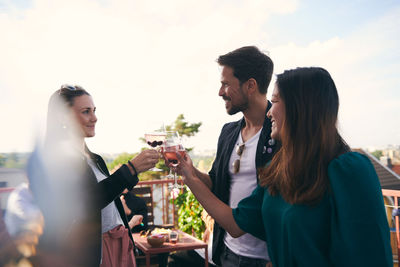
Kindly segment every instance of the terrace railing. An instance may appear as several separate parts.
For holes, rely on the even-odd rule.
[[[400,191],[398,190],[394,190],[382,189],[382,193],[385,198],[385,205],[388,218],[389,224],[395,231],[391,231],[391,243],[393,256],[394,266],[398,266],[398,257],[400,254],[400,232],[399,230],[400,226],[399,221],[400,209],[399,205]]]

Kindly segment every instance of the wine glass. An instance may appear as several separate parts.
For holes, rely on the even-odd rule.
[[[183,158],[185,154],[185,151],[178,133],[176,132],[167,132],[166,138],[164,142],[164,145],[162,149],[164,157],[165,158],[167,162],[171,164],[173,168],[175,168],[179,165],[179,161],[177,157],[177,153],[181,153],[180,154]],[[178,184],[177,181],[177,176],[175,171],[173,176],[174,180],[174,184],[169,187],[176,188],[182,188],[183,186]]]
[[[166,136],[166,132],[159,130],[160,131],[156,131],[146,132],[144,136],[145,136],[146,143],[152,148],[156,149],[157,147],[161,147],[164,143]],[[163,170],[155,167],[152,168],[148,170],[151,171],[161,171]],[[158,148],[157,150],[160,152],[160,151]]]

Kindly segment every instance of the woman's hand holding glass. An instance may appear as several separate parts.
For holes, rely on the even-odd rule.
[[[160,153],[161,151],[162,145],[164,144],[166,136],[167,135],[163,128],[162,130],[150,131],[145,133],[145,139],[147,144],[152,148],[157,149]],[[150,168],[152,169],[148,169],[151,171],[162,171],[162,170],[155,167]]]
[[[149,150],[144,150],[140,153],[134,158],[130,160],[133,165],[138,173],[137,174],[150,169],[154,167],[159,160],[159,153],[157,150],[153,149],[147,149]]]

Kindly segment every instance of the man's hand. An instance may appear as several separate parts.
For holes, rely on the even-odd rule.
[[[176,172],[183,177],[183,180],[185,184],[195,177],[195,169],[193,165],[192,161],[190,157],[186,152],[183,158],[180,154],[181,153],[177,153],[176,152],[179,163],[179,164],[176,169]]]

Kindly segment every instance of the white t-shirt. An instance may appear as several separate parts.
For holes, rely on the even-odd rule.
[[[102,233],[104,233],[114,228],[119,225],[124,225],[124,224],[116,206],[114,201],[113,201],[104,208],[103,208],[101,212],[102,220]],[[87,161],[96,176],[98,182],[102,181],[103,179],[107,178],[99,169],[93,161],[92,159],[87,159]]]
[[[230,194],[230,199],[229,204],[231,208],[236,208],[239,202],[250,195],[257,186],[257,175],[255,162],[257,146],[261,131],[261,130],[246,142],[241,158],[236,152],[236,146],[243,144],[242,134],[240,133],[234,149],[232,152],[229,164],[229,172],[231,177]],[[230,250],[239,255],[248,257],[269,260],[266,242],[257,238],[250,234],[245,234],[238,238],[234,238],[225,232],[224,243]],[[240,169],[238,173],[234,175],[232,165],[235,160],[240,158]],[[261,224],[264,223],[260,221]]]

